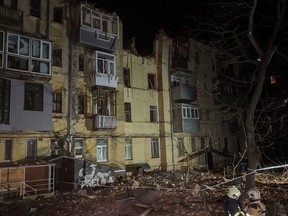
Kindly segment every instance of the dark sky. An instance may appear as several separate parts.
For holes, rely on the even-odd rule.
[[[166,30],[171,30],[177,31],[182,25],[183,27],[184,16],[188,14],[195,14],[195,17],[199,12],[199,1],[193,0],[186,1],[180,0],[181,1],[153,0],[94,0],[97,5],[111,12],[115,11],[123,22],[124,41],[132,37],[136,37],[136,47],[139,53],[146,53],[152,50],[153,41],[155,34],[158,30],[162,28]]]

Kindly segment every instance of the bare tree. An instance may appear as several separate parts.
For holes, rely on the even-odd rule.
[[[257,0],[247,0],[243,1],[235,0],[233,1],[224,0],[220,1],[212,1],[206,4],[206,8],[210,12],[202,17],[201,22],[197,21],[199,29],[188,27],[190,36],[199,40],[205,39],[207,43],[216,46],[226,55],[234,56],[231,63],[239,66],[242,74],[247,73],[249,80],[249,88],[247,88],[248,101],[247,105],[242,109],[243,123],[245,135],[245,143],[247,147],[248,165],[248,172],[250,173],[246,178],[246,190],[255,186],[255,173],[261,154],[256,141],[257,137],[255,133],[257,129],[256,115],[257,106],[260,99],[267,72],[271,59],[281,52],[281,44],[287,41],[284,31],[286,23],[284,18],[286,6],[286,0],[282,0],[274,1],[270,0],[258,2]]]

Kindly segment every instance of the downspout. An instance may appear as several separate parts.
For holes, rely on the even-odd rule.
[[[67,82],[68,80],[67,93],[68,99],[67,104],[68,108],[67,109],[67,135],[66,139],[67,143],[67,154],[70,155],[72,154],[72,107],[73,85],[72,87],[72,78],[73,72],[72,74],[73,64],[72,66],[73,60],[73,55],[72,32],[73,31],[72,26],[72,21],[71,6],[72,8],[76,5],[74,5],[73,4],[68,6],[68,11],[69,9],[68,15],[69,13],[69,17],[67,20],[67,26],[69,26],[67,30],[68,30],[67,34],[68,40],[68,47],[69,51],[68,58],[68,77]]]
[[[173,171],[175,168],[174,149],[174,135],[173,112],[173,98],[171,92],[171,45],[169,45],[168,63],[168,85],[169,91],[170,108],[170,119],[171,125],[170,123],[171,135],[171,145],[172,159]]]
[[[46,16],[46,30],[45,35],[46,33],[46,38],[49,39],[50,30],[49,26],[50,27],[49,23],[50,25],[50,0],[47,0],[47,2],[46,9],[47,7]]]

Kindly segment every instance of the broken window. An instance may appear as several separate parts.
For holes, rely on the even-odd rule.
[[[7,36],[7,69],[27,71],[44,74],[50,75],[50,53],[51,43],[37,39],[32,38],[11,33],[8,33]]]
[[[178,138],[177,144],[178,152],[178,156],[185,156],[185,152],[186,152],[184,144],[184,142],[183,138]]]
[[[55,7],[53,10],[53,21],[59,23],[63,23],[63,8],[61,7]]]
[[[96,51],[96,73],[98,73],[110,75],[116,75],[115,60],[115,55],[110,54],[98,51]]]
[[[155,82],[155,74],[148,74],[148,89],[152,89],[155,90],[156,89]]]
[[[157,106],[150,106],[150,122],[157,122]]]
[[[36,17],[40,18],[41,12],[41,0],[30,0],[30,15]]]
[[[151,157],[154,158],[158,158],[159,156],[159,148],[158,139],[156,138],[151,138]]]
[[[116,114],[116,92],[115,90],[105,89],[95,89],[93,95],[95,95],[93,98],[94,114],[100,115],[111,116],[115,116]]]
[[[35,139],[29,139],[28,141],[27,139],[26,146],[26,158],[31,158],[35,159],[37,154],[37,143]]]
[[[129,88],[130,86],[131,88],[130,83],[130,69],[128,68],[124,68],[123,71],[124,82],[124,86]]]
[[[85,96],[84,94],[80,94],[79,96],[78,94],[78,114],[85,114]]]
[[[75,157],[80,158],[84,157],[83,156],[83,141],[85,141],[81,138],[76,138],[75,140],[74,153]]]
[[[97,158],[97,162],[104,162],[108,160],[108,139],[106,138],[101,138],[97,139],[97,148],[96,152]]]
[[[53,49],[53,66],[62,67],[62,49]]]
[[[126,138],[125,141],[125,160],[130,160],[134,159],[132,157],[132,139],[130,138]]]
[[[5,153],[4,160],[7,161],[12,161],[12,147],[13,143],[11,139],[7,140],[5,140]]]
[[[51,110],[55,113],[62,113],[62,93],[60,92],[53,92],[53,110]]]
[[[24,96],[24,110],[37,111],[43,111],[43,85],[39,84],[29,83],[25,83]]]
[[[10,97],[11,81],[4,79],[0,79],[0,124],[4,124],[8,125],[9,124],[10,112]]]
[[[78,57],[78,70],[80,71],[84,71],[84,55],[82,54],[81,53]]]
[[[125,121],[127,122],[131,122],[131,103],[124,103],[124,107],[125,117]]]

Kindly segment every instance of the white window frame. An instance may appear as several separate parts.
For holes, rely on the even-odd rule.
[[[159,146],[158,139],[156,138],[151,138],[151,157],[154,158],[159,158]]]
[[[126,138],[125,141],[125,160],[132,160],[133,158],[132,143],[132,139],[130,138]]]
[[[183,106],[182,104],[182,118],[185,119],[199,119],[199,109],[195,107],[188,105],[184,104]]]
[[[7,54],[5,67],[10,70],[18,71],[29,72],[36,74],[47,75],[51,76],[51,42],[42,40],[36,38],[32,38],[25,36],[13,33],[7,32],[6,47],[6,54]],[[17,58],[21,60],[27,61],[27,69],[24,69],[9,67],[8,62],[8,58]],[[13,52],[9,51],[9,36],[13,36],[17,37],[17,43],[16,52]],[[21,54],[20,47],[20,40],[23,39],[28,39],[29,43],[28,44],[28,53],[26,54]],[[34,44],[33,41],[38,41],[40,45],[39,50],[39,57],[33,55],[32,49]],[[37,71],[33,71],[35,63],[39,63],[39,70],[41,67],[46,67],[47,72],[41,72],[41,70]],[[43,51],[44,45],[46,45],[48,49],[47,51],[49,55],[45,56]]]
[[[115,76],[116,74],[116,59],[115,55],[99,51],[96,51],[95,56],[96,54],[96,63],[95,61],[96,74],[101,75],[108,75]],[[99,64],[102,63],[102,65]]]
[[[82,158],[83,156],[83,149],[84,139],[82,138],[77,138],[75,139],[74,150],[74,154],[75,158]],[[79,151],[82,153],[80,154],[76,153]]]
[[[108,139],[106,138],[100,138],[98,139],[97,140],[96,154],[97,156],[97,162],[107,162],[108,160]]]

